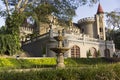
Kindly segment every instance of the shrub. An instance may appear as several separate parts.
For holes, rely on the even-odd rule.
[[[56,62],[56,59],[54,58],[45,58],[27,59],[23,59],[5,58],[0,58],[0,67],[5,69],[2,71],[0,71],[0,80],[119,80],[120,76],[120,65],[119,63],[109,64],[108,65],[109,61],[105,61],[107,60],[103,58],[69,58],[65,59],[66,68],[64,69],[49,68],[47,69],[46,67],[51,67],[55,66]],[[30,69],[27,71],[23,69],[23,71],[17,71],[11,70],[13,71],[7,71],[9,70],[5,68],[28,68]],[[45,67],[45,68],[35,70],[31,69],[33,67]]]
[[[51,67],[55,67],[56,63],[56,58],[50,58],[44,57],[46,58],[33,58],[35,59],[30,58],[22,59],[8,58],[0,58],[0,66],[1,70],[3,69],[7,69],[6,68],[8,69],[19,68],[42,68],[40,67],[44,68],[44,67],[46,68]],[[118,60],[120,59],[114,59],[110,58],[112,59],[100,58],[66,58],[64,64],[65,62],[66,67],[96,67],[96,65],[99,66],[97,65],[102,65],[104,64],[109,65],[109,63],[117,62],[116,60],[120,61]]]
[[[87,67],[81,68],[72,68],[60,69],[56,69],[52,68],[54,69],[37,70],[21,71],[23,72],[19,71],[13,71],[9,72],[11,71],[7,72],[9,71],[0,72],[0,80],[119,80],[120,74],[120,64],[111,64],[113,65],[105,66],[94,67],[92,68],[89,67],[85,68]]]
[[[87,51],[86,56],[87,54],[87,58],[89,58],[91,55],[92,57],[92,55],[90,51],[91,50]]]
[[[46,58],[32,59],[22,59],[8,58],[0,58],[0,68],[6,68],[4,69],[9,68],[9,69],[14,68],[31,68],[44,67],[50,67],[55,65],[56,63],[56,62],[55,58]]]

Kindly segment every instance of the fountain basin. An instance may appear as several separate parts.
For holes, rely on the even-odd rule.
[[[64,53],[69,50],[69,48],[63,47],[59,47],[55,48],[52,48],[50,49],[56,53]]]

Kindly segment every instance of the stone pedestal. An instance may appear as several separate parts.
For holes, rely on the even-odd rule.
[[[59,53],[57,56],[57,66],[56,67],[60,68],[58,67],[63,68],[65,67],[64,60],[64,54],[63,53]]]

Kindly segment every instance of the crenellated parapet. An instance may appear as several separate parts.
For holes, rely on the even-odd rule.
[[[25,32],[26,34],[29,33],[27,34],[33,33],[33,28],[27,27],[20,27],[20,32]]]
[[[78,34],[65,32],[64,35],[67,41],[68,40],[73,40],[75,43],[75,41],[78,42],[79,42],[79,41],[84,43],[87,44],[87,43],[92,44],[100,44],[105,45],[105,41],[103,40],[98,39],[94,38],[91,38],[89,35],[85,34]],[[52,32],[52,39],[54,36],[58,36],[58,33],[54,32]],[[106,41],[108,45],[113,44],[113,41]]]
[[[92,23],[96,20],[95,19],[94,17],[86,17],[88,18],[83,18],[78,21],[78,24],[87,23]]]
[[[27,35],[33,34],[33,28],[30,28],[30,27],[21,27],[19,29],[20,30],[20,38],[21,38],[21,41],[24,41],[29,38],[26,38]],[[30,38],[29,39],[30,39]]]

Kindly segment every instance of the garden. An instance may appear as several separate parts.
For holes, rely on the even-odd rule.
[[[56,67],[56,58],[22,58],[17,59],[15,58],[0,58],[0,80],[120,80],[120,65],[119,61],[120,59],[115,58],[108,58],[110,59],[104,58],[66,58],[64,64],[65,62],[66,67],[61,69],[57,68]]]

